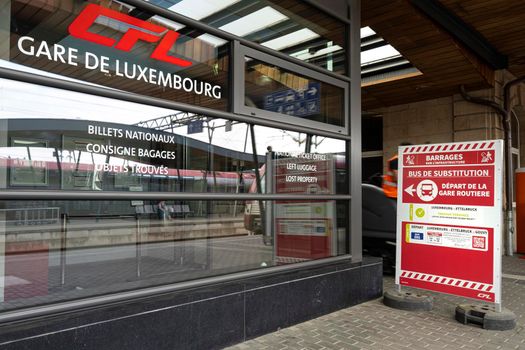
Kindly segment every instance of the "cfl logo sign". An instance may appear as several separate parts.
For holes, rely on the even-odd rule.
[[[68,29],[70,34],[74,37],[98,44],[129,52],[139,40],[152,43],[158,43],[150,57],[157,60],[170,63],[178,66],[185,67],[191,66],[193,62],[168,55],[169,50],[173,47],[179,36],[179,33],[165,28],[101,6],[94,4],[89,4],[84,9],[70,25]],[[142,29],[128,28],[119,41],[114,39],[88,31],[100,15]]]
[[[477,297],[481,299],[491,300],[491,295],[489,294],[483,293],[479,293],[478,292]]]

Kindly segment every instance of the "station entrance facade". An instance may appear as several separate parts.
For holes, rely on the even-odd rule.
[[[360,194],[354,199],[351,187],[360,183],[360,167],[352,167],[351,155],[359,160],[359,123],[353,123],[352,108],[359,108],[359,95],[351,90],[350,33],[351,22],[302,1],[239,1],[209,2],[203,9],[194,1],[1,1],[0,88],[0,323],[4,330],[0,342],[55,348],[73,338],[91,348],[127,344],[132,348],[166,348],[178,343],[190,348],[205,348],[229,344],[380,295],[381,264],[374,259],[362,264],[359,232],[350,228],[360,216]],[[108,336],[89,336],[104,323]],[[127,327],[120,340],[108,335],[118,333],[124,319]],[[47,320],[48,326],[39,325],[37,318]],[[310,309],[303,306],[316,300]]]

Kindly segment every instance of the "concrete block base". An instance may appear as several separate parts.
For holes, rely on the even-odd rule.
[[[494,305],[483,305],[461,304],[456,307],[455,314],[456,321],[466,324],[470,323],[482,326],[483,329],[492,330],[511,330],[515,328],[516,324],[516,315],[508,309],[502,308],[501,312],[496,312]]]
[[[384,293],[383,303],[387,306],[398,309],[410,311],[428,311],[432,310],[433,304],[433,298],[429,296],[411,292],[389,290]]]

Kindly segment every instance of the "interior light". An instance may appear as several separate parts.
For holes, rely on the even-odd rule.
[[[256,85],[263,86],[271,84],[273,81],[274,80],[266,75],[261,75],[257,78]]]
[[[266,42],[260,43],[262,45],[275,50],[281,50],[285,48],[293,46],[307,41],[316,38],[320,37],[318,34],[307,28],[305,28],[291,33]]]
[[[152,17],[153,21],[163,26],[163,27],[171,29],[176,31],[182,29],[180,28],[186,27],[182,24],[156,15]]]
[[[225,25],[218,28],[220,29],[241,37],[260,30],[286,20],[288,19],[288,17],[269,6],[268,6],[249,14]]]
[[[361,28],[360,33],[360,38],[362,38],[374,35],[377,33],[370,28],[371,27],[367,27],[369,26]]]
[[[199,36],[195,39],[197,39],[201,40],[215,47],[221,46],[227,43],[228,41],[211,35],[209,34],[204,34]]]
[[[240,1],[241,0],[201,0],[197,1],[193,0],[183,0],[172,6],[168,9],[180,14],[196,20],[200,20],[220,11]]]
[[[395,48],[390,45],[385,45],[380,47],[362,52],[361,53],[361,65],[366,64],[391,58],[401,56],[399,52]]]

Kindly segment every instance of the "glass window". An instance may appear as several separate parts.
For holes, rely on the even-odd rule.
[[[42,140],[18,139],[12,139],[10,150],[11,149],[14,156],[10,159],[11,163],[9,168],[10,172],[10,182],[11,186],[48,186],[48,175],[47,162],[41,159],[48,157],[47,142]]]
[[[273,206],[274,218],[268,231],[260,229],[261,211],[257,203],[248,202],[204,201],[56,201],[0,201],[0,229],[5,238],[0,241],[0,264],[3,268],[0,274],[0,310],[4,311],[124,291],[273,266],[328,257],[347,253],[346,205],[342,203],[313,201],[309,202],[264,203],[262,212]]]
[[[276,113],[283,114],[307,120],[344,127],[345,123],[345,89],[282,68],[250,57],[245,57],[245,95],[244,102],[246,107],[256,108]]]
[[[231,273],[348,254],[348,201],[310,199],[299,201],[213,200],[213,193],[341,194],[347,194],[349,181],[345,159],[347,142],[336,139],[191,114],[8,80],[0,80],[0,135],[0,189],[89,191],[172,192],[210,192],[209,200],[118,200],[62,200],[0,201],[0,265],[5,268],[0,275],[0,310],[9,310]]]
[[[207,0],[197,2],[193,0],[151,0],[151,2],[178,13],[275,50],[285,53],[296,58],[316,65],[328,70],[344,74],[346,70],[346,61],[345,24],[307,3],[297,0]]]
[[[321,199],[315,195],[349,195],[348,156],[350,142],[329,137],[255,125],[176,110],[160,108],[0,78],[0,190],[149,192],[152,199],[162,193],[208,193],[206,200],[156,199],[123,200],[117,192],[112,200],[0,200],[0,311],[5,311],[280,265],[349,254],[349,200]],[[0,67],[222,110],[228,110],[230,42],[118,1],[71,0],[58,2],[10,0],[4,2],[11,15],[0,22],[10,27],[9,40],[0,40]],[[345,72],[344,25],[302,1],[244,0],[154,0],[150,2],[336,72]],[[348,84],[318,73],[309,78],[295,71],[295,65],[279,67],[254,54],[245,61],[245,107],[271,114],[285,125],[284,114],[311,125],[329,124],[340,132],[349,127],[345,123]],[[218,200],[214,193],[310,194],[305,200]]]
[[[0,188],[45,189],[50,190],[198,192],[236,193],[257,192],[257,176],[264,181],[268,149],[271,148],[278,158],[301,164],[314,158],[322,163],[315,165],[328,169],[330,178],[337,177],[337,184],[329,193],[345,194],[344,183],[348,179],[344,161],[346,150],[344,141],[325,137],[260,126],[255,126],[252,133],[250,126],[244,123],[149,106],[8,80],[0,78],[0,89],[5,92],[0,97],[0,156]],[[326,189],[314,192],[314,183],[306,193],[327,193]],[[305,168],[295,175],[312,176]],[[266,190],[265,186],[260,186],[260,190]]]
[[[67,2],[54,2],[10,0],[11,17],[0,19],[11,28],[10,40],[0,44],[0,66],[58,78],[77,81],[184,103],[223,110],[228,109],[228,90],[229,46],[226,41],[207,34],[186,28],[179,23],[157,16],[145,14],[122,2],[111,2],[105,7],[97,1],[74,0]]]

